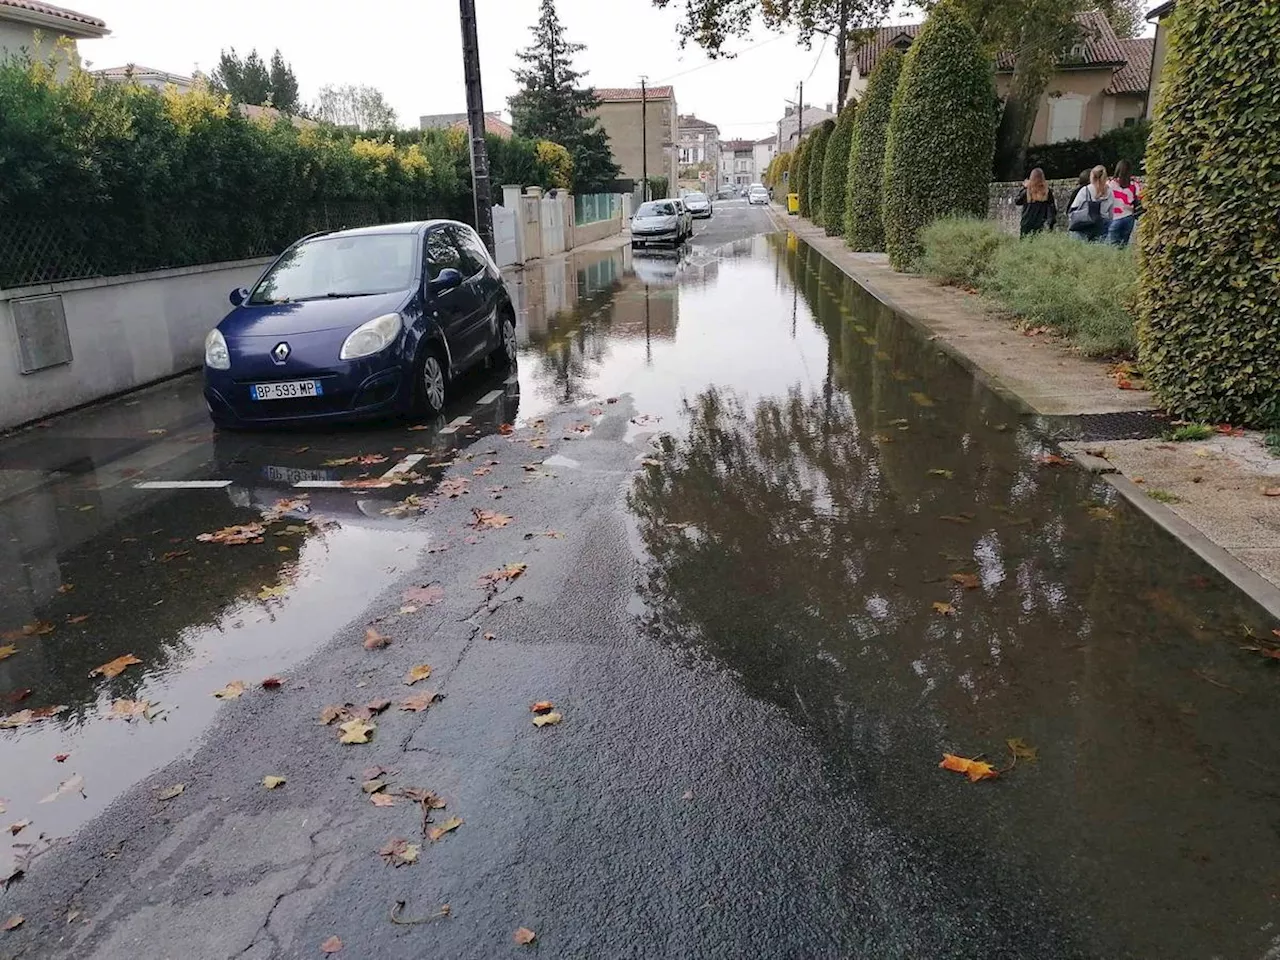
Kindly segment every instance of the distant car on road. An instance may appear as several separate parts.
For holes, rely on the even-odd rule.
[[[685,215],[675,199],[665,199],[645,202],[637,210],[631,220],[631,244],[633,248],[640,247],[650,244],[663,243],[678,246],[685,237]]]
[[[462,222],[435,220],[320,233],[300,239],[280,255],[251,289],[240,288],[231,293],[233,308],[205,340],[204,393],[212,420],[219,426],[242,427],[368,419],[395,414],[433,415],[443,410],[454,379],[470,367],[488,361],[509,367],[517,360],[516,315],[500,271],[476,233]]]
[[[749,188],[747,197],[749,204],[762,204],[767,205],[770,199],[768,190],[761,184],[753,184]]]
[[[712,203],[704,193],[689,193],[682,200],[693,218],[711,218],[713,214]]]

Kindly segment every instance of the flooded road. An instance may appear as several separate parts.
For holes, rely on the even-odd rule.
[[[526,924],[544,948],[565,956],[1026,957],[1263,957],[1280,948],[1280,749],[1266,733],[1280,720],[1272,622],[1098,480],[1064,463],[1016,412],[813,251],[743,204],[721,204],[687,252],[601,253],[528,269],[512,292],[521,314],[518,377],[469,377],[440,422],[321,433],[213,435],[186,379],[0,441],[0,630],[16,651],[0,663],[1,823],[33,821],[0,844],[0,876],[26,869],[0,897],[0,919],[21,912],[26,922],[0,943],[16,957],[163,957],[180,941],[188,957],[309,957],[335,933],[357,957],[492,957]],[[416,804],[374,808],[359,788],[369,763],[440,794],[467,824],[399,871],[375,854],[388,837],[418,830]],[[343,747],[315,718],[326,704],[404,696],[403,671],[429,659],[441,701],[423,712],[375,711],[380,730],[371,746]],[[1000,776],[975,782],[937,766],[944,753],[988,761]],[[450,904],[446,918],[416,927],[388,923],[387,907],[402,899],[419,915]],[[210,543],[199,535],[257,522],[262,543]],[[527,704],[550,697],[566,719],[553,728],[533,729]],[[476,577],[516,561],[528,568],[486,594]],[[112,679],[89,673],[126,653],[139,659]],[[395,639],[385,652],[360,647],[369,625]],[[119,700],[150,702],[145,716],[110,717]],[[509,525],[489,530],[474,510],[509,513]],[[426,584],[443,593],[420,608],[411,591]],[[289,785],[268,795],[258,780],[285,774]],[[213,697],[235,679],[246,684],[242,697]],[[184,794],[161,802],[155,791],[181,781]],[[41,804],[75,775],[85,786]]]

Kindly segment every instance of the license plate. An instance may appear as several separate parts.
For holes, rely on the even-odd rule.
[[[286,467],[271,465],[262,466],[262,475],[268,481],[291,484],[303,481],[322,481],[334,479],[335,475],[332,471]]]
[[[321,396],[323,391],[321,382],[316,380],[304,380],[258,384],[251,385],[251,397],[255,400],[274,400]]]

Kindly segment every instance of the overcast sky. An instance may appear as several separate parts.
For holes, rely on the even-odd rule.
[[[323,84],[367,84],[381,89],[405,126],[415,125],[420,114],[464,111],[458,0],[60,0],[63,4],[104,19],[112,33],[103,40],[81,41],[81,54],[95,69],[132,63],[180,74],[212,69],[222,48],[234,46],[243,54],[255,47],[267,58],[278,47],[293,67],[305,100],[311,101]],[[587,45],[575,62],[595,87],[636,86],[642,72],[652,85],[674,84],[679,110],[718,124],[723,138],[760,138],[770,134],[801,79],[806,81],[805,100],[819,107],[836,99],[836,58],[831,44],[806,50],[792,36],[771,34],[761,28],[749,40],[736,43],[737,59],[710,62],[696,47],[680,51],[675,27],[684,3],[674,0],[672,9],[656,10],[649,0],[558,0],[557,7],[570,39]],[[516,51],[530,44],[540,0],[477,0],[485,107],[506,110],[506,99],[517,90],[511,73]],[[902,12],[889,22],[904,22],[908,8],[899,3]]]

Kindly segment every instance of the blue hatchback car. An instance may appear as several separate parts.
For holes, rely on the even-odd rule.
[[[443,410],[452,379],[486,359],[502,365],[514,364],[517,352],[515,312],[499,269],[474,230],[461,222],[438,220],[326,232],[302,238],[282,254],[253,287],[232,292],[233,309],[205,339],[205,397],[212,418],[218,426],[234,427],[366,419],[398,414],[433,415]]]

